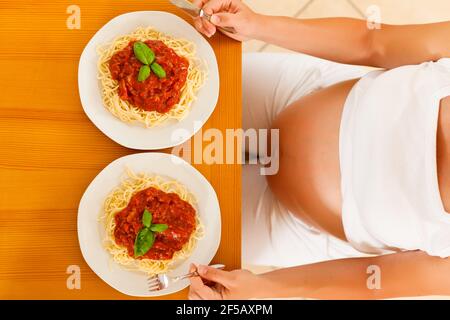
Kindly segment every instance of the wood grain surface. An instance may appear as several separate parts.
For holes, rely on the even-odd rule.
[[[136,152],[118,145],[101,133],[88,119],[82,109],[78,95],[77,74],[79,56],[92,35],[108,21],[119,14],[141,10],[159,10],[174,13],[190,22],[190,18],[165,0],[88,0],[50,1],[0,0],[0,144],[0,299],[124,299],[131,298],[117,292],[105,283],[87,266],[80,252],[77,235],[77,208],[83,192],[98,172],[116,158]],[[201,165],[195,165],[212,184],[218,195],[222,212],[222,241],[214,261],[224,263],[231,269],[240,267],[241,236],[240,238],[241,173],[239,165]],[[221,86],[218,106],[204,128],[241,128],[241,44],[219,34],[209,40],[215,51],[219,65]],[[81,10],[81,29],[69,30],[66,26],[68,5],[78,5]],[[66,269],[71,265],[78,265],[81,269],[81,289],[68,290]],[[187,290],[163,298],[184,299],[187,295]]]

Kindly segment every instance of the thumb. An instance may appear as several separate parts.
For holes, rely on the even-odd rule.
[[[198,265],[197,270],[198,274],[204,279],[217,283],[221,284],[227,288],[232,281],[234,277],[230,272],[225,271],[202,265]]]
[[[224,12],[220,13],[216,13],[211,16],[210,22],[215,25],[221,27],[234,27],[234,26],[236,22],[236,14],[232,13]]]

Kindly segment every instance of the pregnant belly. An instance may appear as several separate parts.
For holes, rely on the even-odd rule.
[[[439,186],[442,202],[446,212],[450,214],[450,141],[450,97],[447,97],[441,101],[441,105],[438,125],[437,138],[437,166]]]
[[[280,157],[279,162],[280,168],[277,175],[268,177],[268,182],[273,192],[285,207],[308,223],[341,239],[346,240],[341,217],[341,208],[342,204],[340,182],[339,149],[339,133],[341,117],[345,101],[351,89],[358,80],[351,80],[333,86],[304,97],[284,110],[274,122],[273,128],[280,130]]]

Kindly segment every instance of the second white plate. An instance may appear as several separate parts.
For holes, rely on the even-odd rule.
[[[173,293],[183,289],[188,285],[188,279],[176,283],[164,290],[152,292],[147,289],[147,275],[143,272],[128,270],[113,261],[111,256],[104,247],[102,241],[105,236],[105,227],[99,218],[102,213],[105,199],[112,190],[121,183],[126,167],[137,173],[144,172],[161,176],[176,180],[185,186],[197,198],[196,208],[205,230],[205,235],[197,243],[195,248],[190,257],[176,265],[175,269],[168,274],[174,276],[188,273],[190,263],[203,264],[209,264],[216,253],[220,242],[221,234],[221,220],[219,203],[215,191],[208,181],[194,168],[182,159],[172,155],[161,153],[142,153],[123,157],[114,161],[99,173],[86,190],[79,204],[78,217],[78,235],[81,251],[86,262],[97,275],[112,287],[127,295],[142,297],[158,296]]]

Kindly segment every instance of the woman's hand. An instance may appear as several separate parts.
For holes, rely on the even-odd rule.
[[[263,287],[262,280],[260,277],[246,270],[236,270],[231,272],[220,270],[210,267],[200,265],[196,268],[195,265],[191,265],[191,272],[197,270],[200,276],[190,278],[191,286],[190,285],[189,298],[191,300],[241,300],[255,298],[261,296]]]
[[[217,27],[231,27],[237,30],[235,34],[224,32],[223,33],[234,39],[241,41],[252,38],[254,31],[257,27],[259,15],[254,12],[240,0],[194,0],[193,3],[200,8],[203,8],[205,13],[212,16],[210,22],[203,18],[198,17],[194,19],[195,27],[202,33],[208,37],[213,36],[217,31]]]

